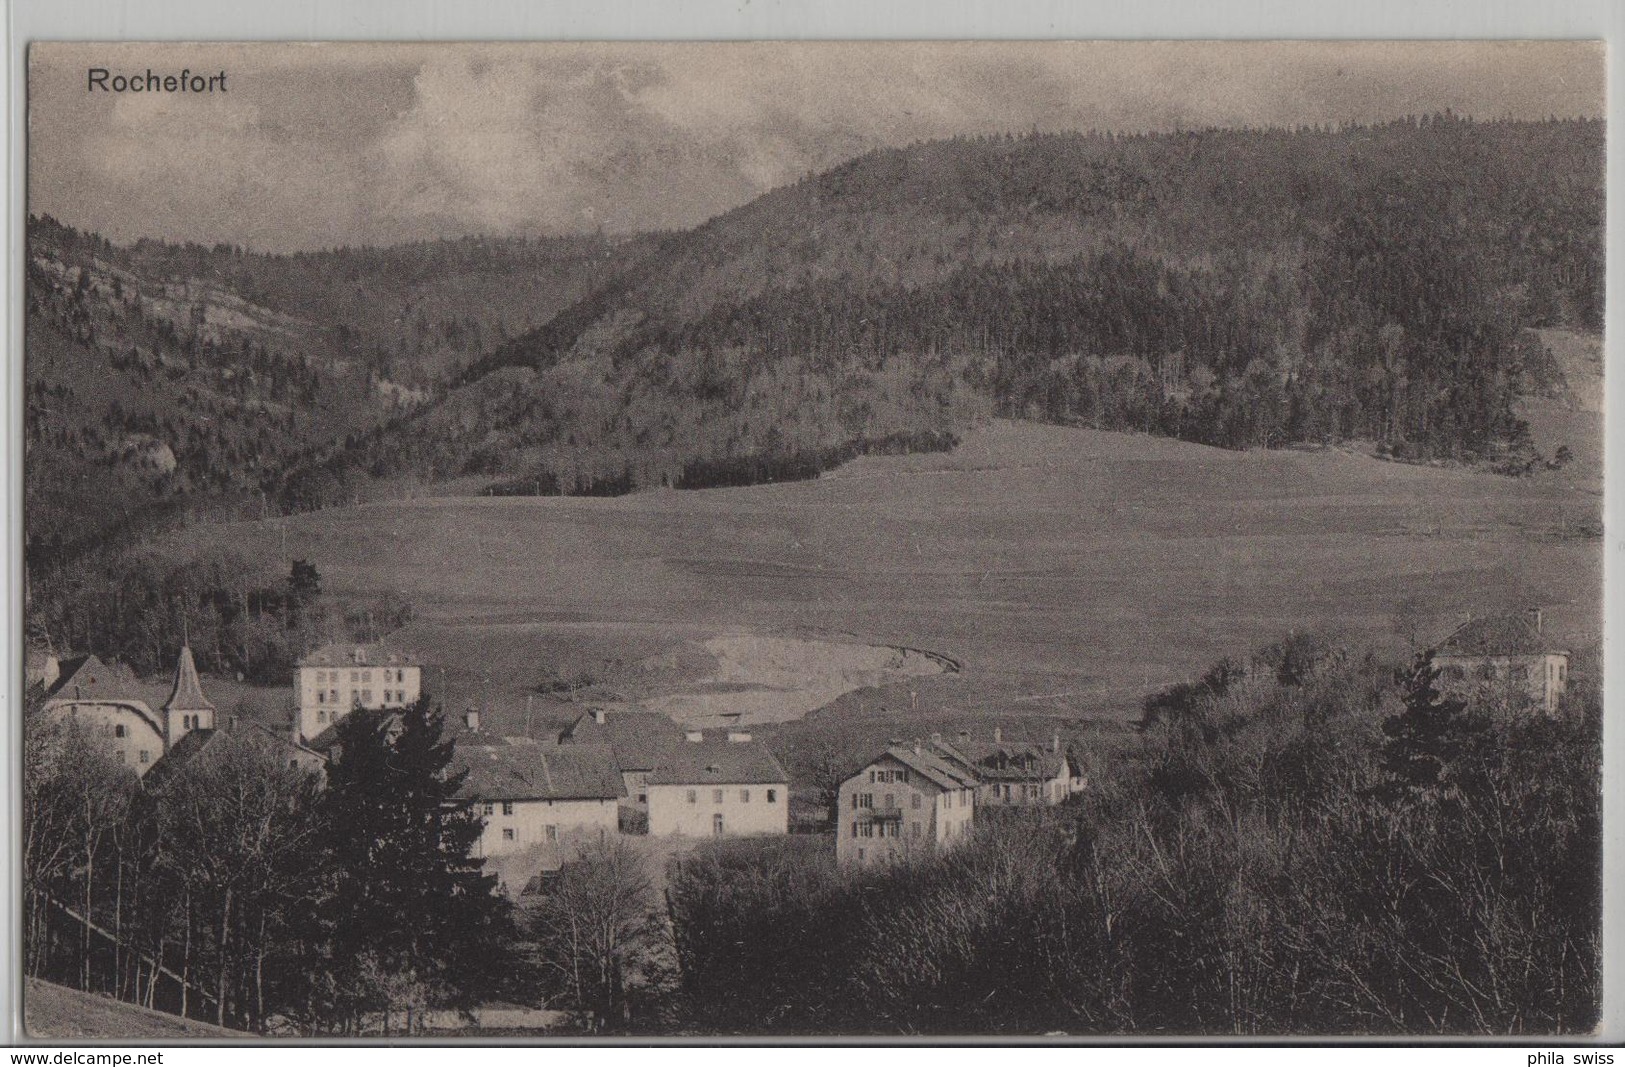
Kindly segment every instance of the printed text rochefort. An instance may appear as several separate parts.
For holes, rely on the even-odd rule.
[[[149,68],[142,72],[113,72],[106,68],[87,68],[87,92],[130,93],[181,93],[204,94],[227,92],[227,72],[223,70],[210,74],[196,72],[186,69],[177,72],[159,73]]]

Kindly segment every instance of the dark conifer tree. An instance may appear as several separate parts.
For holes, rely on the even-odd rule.
[[[1464,763],[1479,755],[1491,731],[1489,717],[1458,696],[1441,692],[1436,685],[1438,674],[1430,651],[1419,656],[1407,682],[1404,696],[1405,710],[1385,721],[1383,728],[1387,738],[1381,762],[1391,781],[1391,790],[1398,794],[1422,792],[1451,787],[1461,776]]]
[[[364,1015],[385,1011],[403,1013],[430,1007],[467,1009],[505,989],[515,977],[514,928],[510,903],[496,892],[496,880],[471,853],[482,829],[469,801],[457,797],[464,776],[448,772],[454,744],[443,736],[443,716],[425,698],[396,714],[357,709],[337,726],[338,758],[331,764],[324,802],[334,873],[331,895],[319,915],[328,941],[334,1023],[344,1030],[356,1027]]]

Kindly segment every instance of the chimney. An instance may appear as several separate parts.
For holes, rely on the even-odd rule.
[[[467,728],[474,733],[480,731],[480,713],[478,709],[469,708],[464,715],[464,721]]]
[[[934,732],[930,734],[930,742],[934,745],[940,745],[942,741],[942,734],[939,732]]]
[[[1057,729],[1053,732],[1049,750],[1053,753],[1059,753],[1061,749],[1059,730]]]
[[[606,710],[600,707],[591,709],[592,718],[595,723],[603,726],[607,720],[607,714]]]
[[[1527,615],[1536,632],[1541,634],[1543,626],[1543,613],[1541,608],[1537,607],[1532,607],[1525,610]]]
[[[995,743],[1002,743],[1002,728],[995,725],[993,732],[993,739]]]
[[[690,729],[685,732],[685,739],[689,742],[703,742],[704,736],[702,729]]]
[[[727,734],[728,741],[738,743],[748,742],[752,740],[752,736],[750,732],[743,730],[730,730]]]

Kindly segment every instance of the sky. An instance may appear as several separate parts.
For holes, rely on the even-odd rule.
[[[1476,118],[1601,117],[1605,98],[1603,47],[1585,42],[1052,42],[870,43],[306,44],[34,44],[29,67],[29,209],[123,243],[143,236],[280,251],[464,236],[690,228],[772,189],[874,148],[975,133],[1368,122],[1449,109]],[[209,94],[116,94],[87,90],[88,68],[124,73],[227,72],[226,91]]]

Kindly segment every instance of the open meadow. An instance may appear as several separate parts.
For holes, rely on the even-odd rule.
[[[619,498],[433,498],[370,504],[259,522],[192,528],[169,538],[166,552],[227,546],[271,564],[304,557],[316,562],[329,593],[367,597],[393,591],[413,603],[417,619],[390,640],[425,657],[428,683],[449,699],[557,721],[573,697],[644,704],[702,724],[787,722],[838,700],[842,710],[942,721],[1000,715],[1079,721],[1133,717],[1144,694],[1294,631],[1327,627],[1376,641],[1434,640],[1471,614],[1541,604],[1556,635],[1579,644],[1598,632],[1600,484],[1576,465],[1519,479],[1460,468],[1389,463],[1350,451],[1226,451],[1160,438],[997,420],[973,430],[953,453],[860,459],[818,480],[735,489],[646,492]]]

